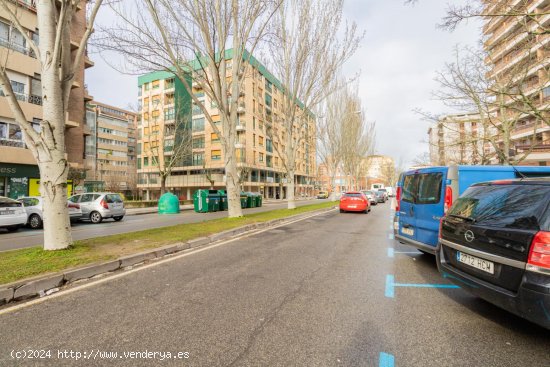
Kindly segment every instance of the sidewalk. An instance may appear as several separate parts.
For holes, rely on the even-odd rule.
[[[158,207],[149,207],[145,208],[126,208],[126,215],[139,215],[157,213],[158,211]],[[263,204],[267,205],[281,203],[286,203],[287,200],[264,199]],[[180,205],[180,211],[189,210],[193,210],[193,204],[188,204],[186,205]],[[297,198],[296,201],[312,200],[316,198]]]

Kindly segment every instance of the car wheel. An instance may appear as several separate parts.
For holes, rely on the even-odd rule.
[[[340,209],[340,213],[344,213],[344,210],[342,209]]]
[[[29,218],[28,222],[31,229],[38,229],[42,227],[43,223],[42,224],[42,220],[38,214],[32,214]]]
[[[112,218],[116,221],[119,221],[123,219],[123,216],[116,216]]]
[[[90,215],[90,219],[93,224],[97,224],[101,223],[103,219],[100,213],[96,211],[93,211]]]
[[[369,213],[369,210],[367,209],[362,213],[367,214]]]

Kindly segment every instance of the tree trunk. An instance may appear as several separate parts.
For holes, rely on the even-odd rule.
[[[68,166],[63,154],[58,152],[52,151],[52,161],[38,163],[40,174],[40,189],[43,202],[44,250],[53,250],[64,249],[72,245],[72,238],[70,225],[70,221],[67,208],[67,192],[66,183],[68,170]]]
[[[295,178],[295,174],[293,170],[290,170],[289,175],[288,173],[287,192],[287,209],[294,209],[296,208],[295,195],[295,184],[294,182]]]
[[[228,206],[228,218],[240,217],[244,216],[243,215],[240,200],[240,186],[238,183],[239,178],[238,175],[238,170],[234,159],[229,159],[226,163],[226,183]]]
[[[41,72],[43,104],[43,120],[41,127],[47,152],[40,148],[38,152],[37,160],[40,173],[40,189],[43,200],[44,250],[56,250],[66,248],[72,244],[72,240],[67,203],[66,185],[69,168],[65,155],[65,114],[63,82],[60,82],[61,67],[67,67],[67,65],[55,65],[52,61],[51,51],[55,49],[56,31],[56,13],[55,2],[41,1],[37,3],[38,21],[38,26],[40,30]]]
[[[162,174],[160,176],[161,184],[160,189],[160,193],[162,196],[165,192],[166,194],[166,182],[167,176]]]

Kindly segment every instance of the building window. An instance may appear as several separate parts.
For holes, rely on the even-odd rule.
[[[193,119],[192,122],[192,132],[199,132],[204,131],[204,127],[205,119],[203,118],[199,118],[197,119]]]
[[[160,111],[158,110],[153,110],[152,113],[152,118],[154,121],[158,120],[158,119],[160,115]]]
[[[158,89],[160,86],[160,80],[156,80],[152,82],[152,88],[154,89]]]
[[[147,91],[151,88],[150,87],[149,83],[144,83],[144,90]]]
[[[258,139],[260,147],[261,146],[265,145],[264,144],[264,137],[259,136]]]
[[[212,150],[211,153],[211,160],[221,160],[221,150]]]
[[[548,86],[543,89],[543,98],[545,99],[550,97],[550,86]]]
[[[202,137],[193,138],[192,143],[192,147],[196,149],[204,148],[205,142],[205,140],[204,136],[200,136]]]
[[[264,160],[264,154],[260,152],[259,155],[259,162],[263,162]]]
[[[215,133],[211,133],[211,141],[212,143],[217,142],[219,142],[220,141],[219,136]]]
[[[203,112],[200,106],[199,106],[195,104],[193,104],[192,111],[193,116],[198,115],[204,114],[203,113]]]
[[[169,78],[171,79],[166,79],[165,82],[165,89],[175,88],[174,87],[174,78]]]
[[[164,119],[167,120],[173,120],[175,117],[175,109],[173,108],[168,108],[164,110]]]
[[[149,166],[149,161],[148,157],[144,157],[143,160],[143,166],[145,167]]]
[[[204,164],[204,153],[193,153],[192,161],[192,165],[195,166],[199,166]]]

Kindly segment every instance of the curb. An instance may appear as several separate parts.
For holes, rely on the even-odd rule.
[[[105,262],[67,270],[61,273],[57,273],[42,277],[37,277],[6,284],[0,286],[0,306],[16,301],[26,300],[37,297],[42,297],[57,292],[59,288],[70,284],[115,272],[130,269],[135,266],[186,250],[198,248],[212,243],[233,238],[256,230],[263,229],[308,217],[314,214],[318,214],[334,210],[335,207],[329,207],[296,215],[243,226],[213,234],[207,237],[200,237],[184,242],[175,243],[143,252],[124,256],[117,259]]]

